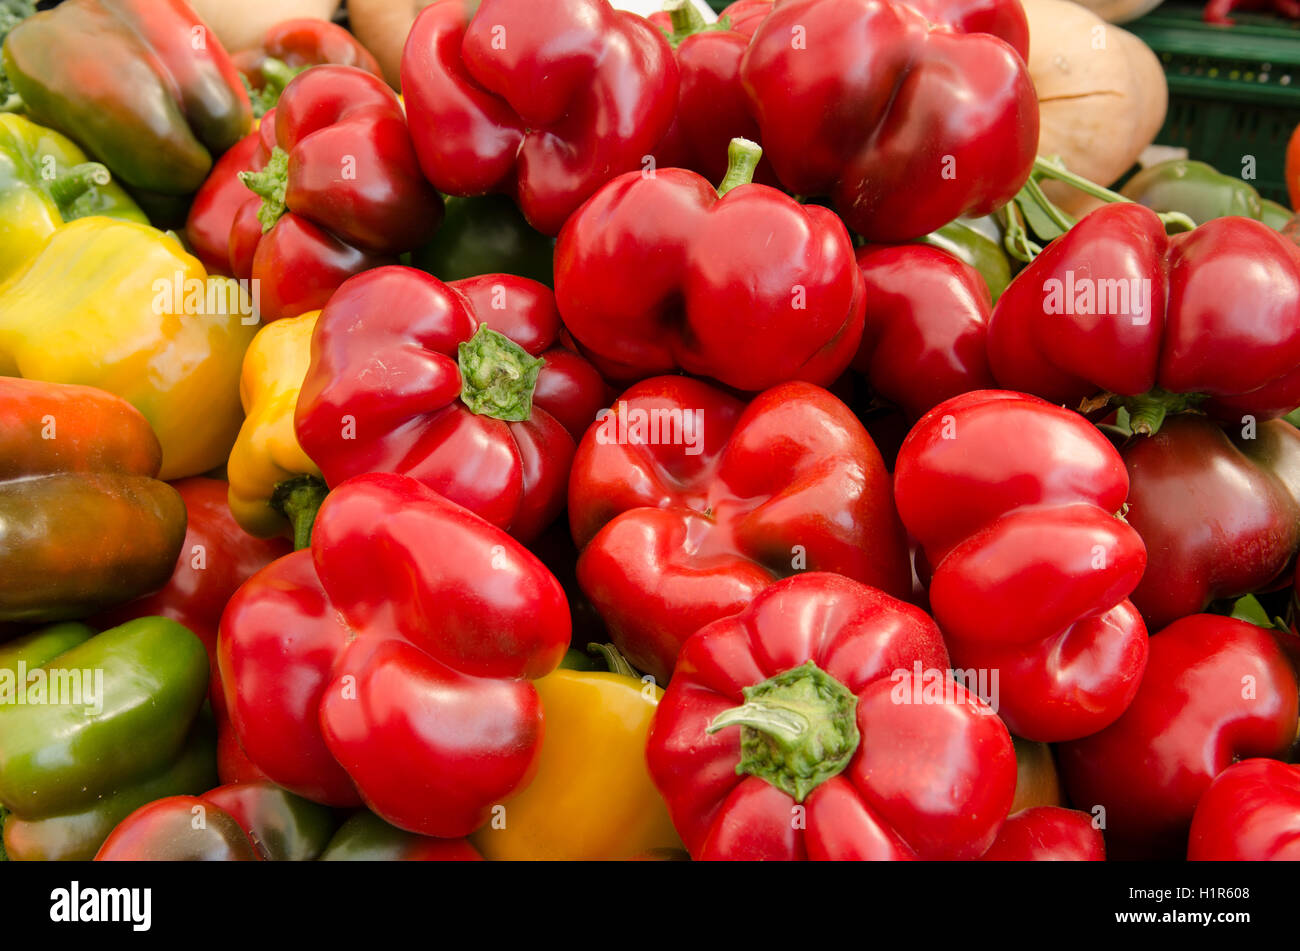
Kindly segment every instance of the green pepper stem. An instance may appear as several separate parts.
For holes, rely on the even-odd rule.
[[[1132,199],[1067,170],[1059,160],[1054,161],[1037,156],[1034,162],[1033,171],[1044,177],[1054,179],[1065,183],[1084,193],[1109,203],[1132,203]],[[1173,225],[1183,230],[1193,230],[1197,224],[1184,213],[1173,211],[1158,213],[1159,219],[1167,226]]]
[[[610,672],[618,674],[639,680],[642,674],[631,665],[614,644],[593,642],[586,645],[586,652],[593,657],[599,657],[607,666]]]
[[[289,66],[283,61],[273,57],[267,57],[258,67],[266,86],[281,91],[299,74],[307,67],[295,68]]]
[[[725,175],[717,190],[718,196],[723,197],[730,191],[739,186],[752,183],[755,171],[763,154],[760,146],[753,141],[739,137],[731,139],[728,148],[728,167]]]
[[[1008,255],[1014,259],[1023,263],[1029,263],[1044,249],[1031,239],[1019,208],[1013,200],[1001,209],[1004,217],[1004,234],[1003,245]]]
[[[276,145],[265,167],[259,171],[245,171],[239,173],[239,180],[251,191],[263,199],[258,210],[258,217],[263,233],[269,232],[286,210],[286,202],[288,153]]]
[[[97,162],[86,162],[73,166],[49,182],[48,191],[53,201],[61,210],[65,209],[93,187],[108,185],[112,178],[107,167]]]
[[[856,722],[857,697],[841,683],[810,661],[742,690],[745,704],[719,713],[706,728],[709,735],[736,725],[740,728],[740,758],[735,772],[759,777],[801,803],[819,785],[847,767],[862,740]]]
[[[797,712],[758,700],[727,710],[714,718],[705,730],[709,735],[732,726],[747,726],[770,735],[780,736],[790,743],[798,741],[811,728],[808,718]]]
[[[708,25],[702,14],[690,0],[665,0],[664,9],[669,14],[673,29],[673,36],[683,39],[704,29]]]
[[[541,358],[534,357],[512,340],[481,323],[474,336],[458,345],[458,363],[462,378],[461,399],[472,412],[506,421],[523,421],[531,418],[533,394],[540,371],[546,362]]]
[[[1168,414],[1187,412],[1194,409],[1208,397],[1204,394],[1186,394],[1174,393],[1157,387],[1146,393],[1131,397],[1112,397],[1111,402],[1125,409],[1129,415],[1129,427],[1135,435],[1156,435]]]
[[[292,527],[294,548],[298,550],[310,547],[312,530],[318,512],[328,492],[325,482],[319,476],[304,474],[280,482],[274,488],[270,502],[271,507],[289,520]]]

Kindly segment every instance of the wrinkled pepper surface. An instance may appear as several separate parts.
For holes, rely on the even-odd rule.
[[[72,141],[17,114],[0,114],[0,204],[6,225],[0,233],[0,282],[32,258],[49,234],[69,220],[98,215],[148,224],[147,217],[111,177],[106,167],[91,161]]]
[[[42,622],[80,618],[164,586],[185,537],[186,515],[183,500],[172,487],[155,479],[162,456],[158,441],[143,416],[125,401],[95,388],[0,377],[0,621]]]
[[[11,859],[90,859],[119,822],[143,804],[162,797],[210,789],[215,779],[214,740],[210,721],[201,711],[208,685],[208,667],[203,645],[191,632],[168,618],[141,618],[99,634],[84,625],[70,622],[39,630],[0,646],[0,803],[8,812],[3,831],[5,849]]]
[[[888,475],[876,446],[852,412],[829,392],[804,382],[772,387],[748,403],[683,375],[646,380],[623,393],[581,440],[570,477],[568,510],[572,536],[581,550],[577,579],[609,627],[611,639],[635,667],[666,683],[682,644],[704,624],[738,612],[774,581],[805,570],[836,572],[902,597],[912,590],[907,546],[890,495]]]
[[[871,241],[898,242],[922,236],[963,215],[982,216],[1009,202],[1029,177],[1038,144],[1038,102],[1022,55],[1005,40],[987,33],[964,33],[932,23],[929,17],[960,4],[932,3],[923,13],[894,0],[789,0],[777,5],[759,25],[741,62],[741,77],[765,152],[784,188],[799,195],[828,196],[849,227]]]
[[[659,169],[653,177],[629,172],[606,185],[568,220],[557,242],[555,258],[556,299],[568,331],[608,378],[631,381],[680,370],[741,390],[758,391],[795,379],[829,386],[847,367],[860,341],[865,303],[862,280],[845,226],[828,208],[800,204],[776,189],[749,183],[759,151],[752,141],[732,140],[728,175],[717,188],[696,173],[681,169]]]
[[[1140,615],[1127,599],[1142,577],[1147,555],[1138,533],[1118,516],[1128,493],[1128,480],[1121,457],[1104,436],[1083,417],[1033,397],[1004,391],[977,391],[941,403],[918,422],[903,444],[895,471],[895,494],[901,520],[921,547],[931,575],[928,592],[932,612],[943,631],[956,667],[999,673],[998,713],[1017,736],[1049,742],[1088,736],[1115,721],[1134,699],[1147,657],[1147,632]]]
[[[421,168],[439,192],[464,196],[495,192],[511,195],[532,226],[545,234],[556,235],[567,218],[596,190],[618,174],[643,167],[670,126],[677,103],[677,69],[667,42],[657,29],[637,14],[616,11],[604,0],[555,0],[543,5],[531,0],[437,0],[418,14],[402,56],[401,83]]]
[[[311,546],[279,559],[247,581],[230,601],[222,620],[218,651],[228,711],[245,753],[272,781],[297,794],[328,805],[367,805],[387,821],[409,831],[445,837],[464,836],[484,823],[493,809],[533,778],[543,734],[543,710],[533,681],[552,671],[563,656],[571,637],[568,607],[559,583],[534,556],[503,532],[405,475],[374,474],[357,477],[332,490],[316,517]]]
[[[788,860],[973,859],[988,850],[1013,801],[1017,766],[1010,736],[994,711],[950,677],[940,628],[919,609],[838,575],[814,572],[778,582],[759,594],[740,614],[707,625],[687,641],[653,723],[647,747],[648,766],[693,859]]]
[[[10,32],[3,45],[4,70],[31,118],[71,136],[127,186],[170,195],[182,195],[196,190],[210,170],[214,158],[236,143],[250,128],[253,112],[237,71],[214,32],[206,28],[183,0],[71,0],[28,18]]]
[[[125,399],[139,410],[154,428],[162,447],[161,478],[170,479],[207,472],[224,463],[239,427],[238,379],[244,351],[256,330],[247,297],[228,280],[208,277],[201,264],[170,236],[138,223],[94,217],[76,220],[55,231],[32,260],[0,286],[0,376],[93,385]]]

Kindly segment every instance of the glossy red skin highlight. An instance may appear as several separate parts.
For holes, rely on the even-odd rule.
[[[940,630],[921,610],[837,575],[815,572],[771,584],[741,614],[706,625],[683,646],[676,673],[659,705],[647,742],[647,762],[691,857],[706,860],[831,860],[972,859],[990,846],[1013,801],[1016,769],[1011,739],[1001,721],[976,697],[954,684],[951,702],[907,704],[890,699],[895,688],[910,692],[913,664],[945,671],[949,665]],[[794,828],[794,799],[759,777],[735,774],[741,751],[738,727],[707,734],[706,727],[719,713],[743,703],[742,689],[811,660],[855,694],[861,742],[845,770],[815,788],[804,802],[806,828]],[[933,790],[951,790],[953,795],[933,796]]]
[[[989,289],[977,271],[943,251],[922,245],[902,245],[889,247],[864,247],[857,250],[857,260],[864,278],[867,304],[863,337],[853,361],[853,369],[865,374],[874,392],[899,407],[913,420],[950,397],[994,386],[987,355],[987,335],[992,306]]]
[[[829,386],[848,366],[860,341],[865,303],[862,280],[845,227],[828,208],[798,205],[790,196],[762,185],[741,185],[718,199],[715,186],[691,171],[660,168],[652,178],[629,172],[606,185],[571,218],[558,238],[555,259],[556,298],[567,330],[607,377],[628,382],[679,370],[753,393],[793,379]]]
[[[553,236],[583,201],[614,176],[641,166],[671,125],[677,98],[678,73],[669,46],[659,31],[638,15],[613,10],[605,0],[552,0],[544,5],[531,0],[437,0],[417,16],[403,51],[401,73],[403,91],[419,161],[429,181],[445,194],[468,195],[497,192],[512,196],[533,228]]]
[[[1237,422],[1245,413],[1266,420],[1300,406],[1300,250],[1260,222],[1238,217],[1216,218],[1191,231],[1168,237],[1157,214],[1132,202],[1098,208],[1051,245],[1017,276],[999,299],[989,328],[989,360],[998,384],[1073,407],[1102,392],[1135,397],[1157,386],[1175,393],[1208,394],[1207,412]],[[1077,288],[1083,279],[1150,282],[1150,312],[1137,313],[1131,302],[1125,311],[1119,296],[1106,314],[1047,313],[1048,280],[1066,281],[1073,271]]]
[[[329,806],[365,804],[387,821],[405,830],[443,837],[461,837],[481,825],[491,808],[532,779],[542,735],[542,708],[531,681],[555,668],[569,645],[569,611],[561,586],[535,557],[504,533],[407,476],[373,473],[352,479],[330,492],[313,527],[312,547],[281,558],[248,581],[233,598],[223,619],[219,655],[232,723],[249,758],[280,786]]]
[[[616,411],[692,410],[701,412],[699,454],[688,454],[684,445],[602,443],[603,422],[593,426],[580,443],[569,484],[569,524],[580,553],[577,580],[605,621],[613,640],[635,666],[666,682],[683,641],[705,624],[740,611],[776,579],[802,571],[834,571],[904,598],[911,591],[908,551],[890,497],[888,476],[873,442],[848,408],[823,389],[799,382],[772,388],[746,404],[702,382],[679,376],[654,378],[632,387],[615,401]]]
[[[295,417],[297,437],[330,486],[366,472],[397,472],[411,476],[522,540],[531,540],[558,516],[564,505],[567,480],[577,440],[608,399],[610,389],[589,362],[559,345],[561,325],[551,290],[536,281],[504,274],[483,275],[446,284],[420,270],[394,266],[372,270],[346,281],[322,311],[313,334],[312,361],[300,392]],[[529,420],[509,422],[472,412],[461,399],[462,379],[457,360],[458,344],[471,338],[482,322],[548,362],[539,375]]]
[[[442,220],[442,199],[421,174],[400,100],[382,79],[354,66],[322,65],[305,71],[288,83],[276,107],[264,117],[258,133],[260,145],[249,168],[263,170],[276,146],[288,153],[288,175],[285,194],[286,213],[264,234],[256,212],[263,200],[245,188],[246,200],[235,212],[229,242],[230,269],[236,277],[259,280],[263,320],[292,316],[322,307],[333,290],[352,274],[393,262],[397,255],[429,240]]]
[[[1023,810],[1010,816],[1003,825],[990,849],[981,857],[981,861],[1105,861],[1105,836],[1093,824],[1093,817],[1085,812],[1053,806],[1040,806]]]
[[[1259,758],[1241,761],[1229,767],[1217,776],[1199,800],[1191,825],[1187,855],[1188,861],[1300,861],[1300,768],[1276,760]]]
[[[1115,858],[1180,858],[1187,850],[1189,826],[1199,801],[1215,777],[1240,758],[1285,756],[1297,733],[1297,683],[1293,668],[1270,632],[1238,619],[1202,614],[1180,619],[1150,638],[1150,656],[1140,689],[1130,708],[1113,724],[1095,735],[1059,746],[1058,761],[1069,800],[1078,808],[1091,811],[1104,806],[1108,852]],[[1254,698],[1243,696],[1253,687]]]
[[[1268,420],[1250,428],[1250,438],[1240,438],[1243,430],[1233,424],[1225,428],[1203,416],[1183,415],[1167,419],[1155,436],[1133,438],[1121,449],[1130,477],[1129,507],[1125,517],[1143,538],[1148,552],[1148,568],[1131,599],[1152,629],[1159,629],[1180,618],[1203,611],[1214,601],[1265,590],[1284,574],[1300,545],[1300,432],[1284,420]]]
[[[895,470],[895,495],[902,522],[921,546],[932,573],[929,590],[932,612],[944,631],[956,667],[1000,670],[1000,715],[1019,737],[1052,742],[1089,735],[1117,719],[1135,695],[1146,659],[1146,627],[1127,597],[1142,577],[1147,557],[1139,534],[1113,514],[1122,508],[1129,485],[1121,458],[1105,437],[1081,416],[1033,397],[1004,391],[978,391],[948,400],[926,414],[904,441]]]
[[[761,22],[741,63],[741,79],[766,152],[783,187],[798,195],[828,195],[850,228],[872,241],[895,243],[920,237],[961,215],[985,215],[1009,201],[1028,178],[1038,144],[1038,102],[1023,59],[1011,45],[990,34],[967,34],[932,25],[912,8],[893,0],[786,0]]]
[[[741,60],[758,26],[773,8],[772,0],[738,0],[719,12],[718,21],[729,20],[731,30],[710,29],[684,39],[675,50],[680,77],[677,115],[672,127],[656,150],[658,165],[689,168],[713,182],[719,182],[726,171],[726,151],[730,138],[738,136],[761,142],[759,126],[752,115],[740,74]],[[911,0],[906,4],[924,15],[929,22],[948,26],[961,33],[989,33],[1005,39],[1025,61],[1028,47],[1028,23],[1019,0]],[[756,170],[755,181],[776,187],[779,183],[769,161],[764,159]],[[667,33],[673,30],[667,13],[657,13],[648,18]]]

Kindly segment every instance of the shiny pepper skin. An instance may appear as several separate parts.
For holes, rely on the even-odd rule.
[[[707,625],[687,642],[652,725],[646,751],[650,769],[692,858],[753,860],[974,859],[992,844],[1012,803],[1016,784],[1016,760],[1009,734],[990,708],[948,675],[948,657],[937,625],[918,609],[838,575],[811,572],[770,585],[739,614]],[[765,714],[778,716],[795,734],[788,740],[764,732]]]
[[[1053,742],[1090,735],[1117,719],[1135,695],[1146,659],[1146,628],[1128,597],[1141,578],[1147,557],[1140,536],[1119,517],[1129,486],[1121,458],[1101,433],[1079,415],[1030,396],[1002,391],[979,391],[945,401],[922,418],[903,443],[895,472],[895,490],[900,516],[934,572],[928,590],[933,613],[944,632],[956,667],[1000,672],[1000,715],[1019,737]]]

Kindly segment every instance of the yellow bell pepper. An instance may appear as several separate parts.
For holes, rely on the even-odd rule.
[[[0,114],[0,279],[4,279],[32,258],[48,235],[69,220],[97,215],[149,224],[146,216],[119,185],[111,180],[107,167],[91,161],[70,139],[16,114]]]
[[[234,518],[247,532],[262,537],[284,534],[291,526],[283,510],[283,500],[277,497],[277,487],[304,478],[318,480],[323,491],[320,470],[299,446],[294,429],[294,415],[298,394],[310,365],[310,345],[319,310],[275,321],[261,328],[245,354],[239,388],[240,397],[246,416],[228,461],[229,503]]]
[[[242,293],[233,279],[208,277],[199,260],[186,252],[175,237],[145,225],[95,216],[75,220],[52,232],[34,258],[0,286],[0,375],[98,387],[129,401],[151,422],[163,449],[160,478],[169,480],[205,472],[223,465],[239,427],[238,379],[244,351],[255,333],[254,294]]]
[[[498,808],[492,820],[470,838],[483,855],[490,860],[624,860],[683,848],[645,763],[645,745],[650,724],[663,691],[652,683],[626,674],[560,669],[535,682],[544,711],[544,735],[536,776],[524,790]]]

